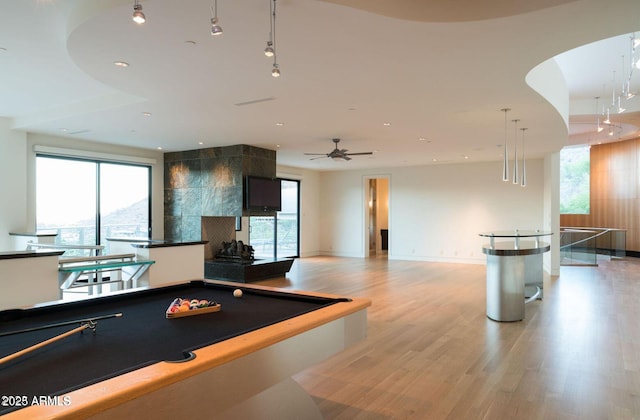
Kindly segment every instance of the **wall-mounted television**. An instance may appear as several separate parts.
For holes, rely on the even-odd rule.
[[[245,206],[247,210],[268,212],[269,211],[281,211],[281,180],[277,178],[268,178],[252,176],[247,176],[245,186]]]

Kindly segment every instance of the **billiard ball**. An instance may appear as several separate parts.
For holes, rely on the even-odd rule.
[[[235,289],[233,292],[233,296],[237,298],[238,298],[242,297],[243,293],[241,289]]]

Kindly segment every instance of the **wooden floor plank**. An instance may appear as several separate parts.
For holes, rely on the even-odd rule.
[[[388,260],[380,257],[364,259],[325,257],[297,259],[287,277],[259,282],[266,285],[371,298],[368,338],[320,364],[298,374],[294,378],[313,396],[326,419],[640,419],[640,260],[631,258],[613,261],[600,261],[599,267],[561,267],[560,276],[544,280],[544,300],[527,304],[524,322],[498,323],[486,318],[485,266]]]

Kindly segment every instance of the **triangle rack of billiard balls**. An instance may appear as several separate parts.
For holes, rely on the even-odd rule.
[[[221,305],[214,301],[192,299],[176,298],[169,306],[166,311],[166,318],[177,318],[198,315],[206,313],[216,312],[221,310]]]

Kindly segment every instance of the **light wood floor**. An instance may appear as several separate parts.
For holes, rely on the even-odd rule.
[[[602,261],[600,267],[561,267],[560,277],[545,279],[544,300],[527,304],[525,321],[515,323],[497,323],[485,317],[485,266],[473,265],[396,261],[381,258],[361,259],[315,257],[297,260],[287,278],[264,281],[259,284],[372,298],[373,304],[368,313],[368,338],[315,367],[305,370],[294,377],[314,399],[326,419],[640,419],[640,259],[627,258],[621,261]]]

